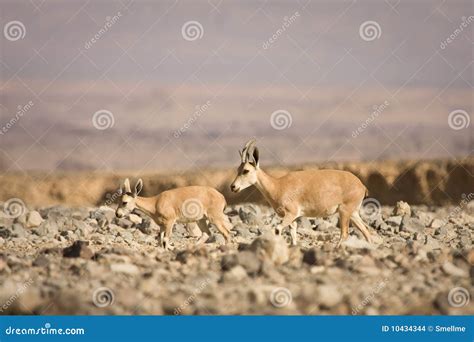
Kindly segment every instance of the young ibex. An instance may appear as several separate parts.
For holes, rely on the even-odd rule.
[[[213,188],[204,186],[190,186],[173,189],[165,191],[153,197],[142,197],[138,196],[143,187],[143,183],[141,179],[137,181],[133,194],[131,190],[129,178],[124,181],[124,190],[121,190],[122,195],[121,200],[116,211],[116,216],[120,218],[127,215],[137,207],[149,215],[160,227],[160,242],[165,249],[169,247],[169,239],[175,222],[186,223],[193,222],[197,222],[201,230],[205,236],[209,236],[210,232],[206,222],[206,218],[217,227],[224,237],[227,242],[230,240],[230,232],[231,226],[227,216],[223,213],[226,206],[226,201],[223,195]]]
[[[240,153],[241,157],[241,163],[239,167],[237,176],[231,185],[232,192],[238,192],[254,184],[282,219],[281,224],[274,230],[278,236],[283,228],[290,225],[291,244],[295,245],[297,240],[297,224],[295,220],[299,217],[324,217],[339,212],[339,224],[341,231],[341,235],[338,245],[348,238],[349,221],[352,221],[368,241],[372,241],[369,231],[359,215],[359,209],[367,192],[366,188],[356,176],[349,172],[337,170],[308,170],[291,172],[280,178],[274,178],[263,171],[259,166],[259,152],[253,139],[248,142]]]

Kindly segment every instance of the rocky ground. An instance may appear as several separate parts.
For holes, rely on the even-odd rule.
[[[270,233],[277,221],[272,209],[252,204],[230,206],[226,212],[234,225],[232,243],[224,245],[222,236],[216,233],[204,244],[196,246],[197,237],[190,236],[196,227],[177,224],[172,237],[173,250],[167,252],[158,246],[157,227],[143,214],[133,215],[128,219],[116,219],[111,208],[68,208],[60,206],[24,211],[18,218],[0,217],[0,313],[7,314],[311,314],[474,314],[473,288],[474,268],[473,234],[474,230],[474,201],[458,207],[409,206],[401,203],[365,214],[365,219],[381,239],[379,244],[367,244],[353,228],[349,240],[339,249],[335,248],[339,235],[337,216],[315,220],[302,219],[298,225],[299,244],[295,247],[288,246],[289,231],[281,238]]]

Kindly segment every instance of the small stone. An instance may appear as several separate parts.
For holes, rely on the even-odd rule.
[[[430,227],[437,229],[435,228],[439,228],[445,225],[447,223],[443,220],[439,219],[435,219],[431,222]]]
[[[251,233],[250,232],[249,228],[245,225],[241,223],[237,223],[232,230],[233,231],[235,231],[237,236],[240,236],[244,238],[245,239],[249,239],[253,237]]]
[[[318,287],[318,297],[322,306],[328,308],[334,307],[342,301],[343,297],[340,291],[336,286],[332,285],[322,285]]]
[[[244,223],[251,226],[258,226],[262,225],[262,222],[260,218],[261,216],[261,212],[259,207],[254,205],[245,205],[245,211],[243,207],[242,206],[239,210],[239,216],[243,223]]]
[[[190,237],[201,237],[202,233],[203,233],[196,222],[191,222],[186,224],[186,229]]]
[[[18,223],[14,223],[11,230],[11,235],[12,237],[23,238],[27,236],[27,231],[22,227],[24,226]]]
[[[419,219],[406,216],[404,216],[402,220],[401,229],[403,231],[411,232],[412,233],[419,233],[424,232],[425,228],[425,226]]]
[[[221,260],[221,268],[223,271],[227,271],[229,270],[238,264],[237,254],[228,254],[226,255],[224,255]]]
[[[86,259],[90,259],[92,258],[94,254],[90,248],[88,247],[89,243],[88,241],[83,241],[79,240],[77,241],[76,241],[69,247],[64,248],[63,252],[63,256],[65,257],[72,258],[78,258],[78,257]]]
[[[468,275],[468,273],[462,269],[456,266],[450,262],[448,261],[446,261],[442,266],[442,270],[448,275],[450,275],[456,277],[467,277]]]
[[[310,265],[323,265],[324,263],[324,253],[321,249],[314,247],[305,252],[303,256],[303,262]]]
[[[135,275],[139,273],[139,270],[137,266],[133,264],[127,263],[116,263],[110,265],[112,272],[118,273],[122,273],[126,274]]]
[[[385,222],[390,225],[394,227],[397,227],[401,225],[402,220],[402,216],[392,216],[387,219],[386,220]]]
[[[242,251],[237,254],[237,263],[243,267],[246,271],[248,274],[253,276],[257,274],[260,270],[261,266],[261,261],[257,258],[253,252],[249,251]]]
[[[238,265],[231,268],[227,273],[226,271],[223,275],[223,280],[227,282],[238,282],[243,280],[247,277],[247,273],[245,269],[240,265]]]
[[[35,211],[31,211],[27,213],[26,222],[26,227],[29,228],[34,228],[40,226],[43,221],[44,221],[39,212]]]
[[[137,225],[142,223],[143,219],[139,216],[135,214],[131,214],[128,216],[128,220],[130,220],[133,224]]]
[[[441,249],[442,246],[440,242],[429,235],[427,235],[425,241],[425,246],[427,250]]]
[[[123,218],[117,218],[115,221],[117,225],[123,228],[129,228],[133,226],[133,224],[130,220]]]
[[[33,261],[32,265],[36,267],[44,267],[48,266],[50,262],[48,258],[45,255],[41,254]]]
[[[351,235],[346,241],[342,242],[342,245],[349,248],[356,249],[370,249],[368,250],[374,249],[374,246],[368,242],[364,240],[359,239],[355,236]]]
[[[43,222],[42,222],[40,226],[31,231],[33,231],[33,232],[40,236],[44,236],[57,234],[59,232],[59,228],[57,223],[54,221],[48,220]]]
[[[411,209],[408,203],[407,203],[403,201],[398,201],[396,204],[395,209],[394,207],[393,215],[398,216],[406,217],[410,217],[411,215]]]
[[[226,242],[225,239],[222,234],[213,234],[208,240],[207,242],[211,243],[215,243],[219,245],[225,245]]]
[[[276,236],[271,233],[268,233],[254,240],[250,247],[250,250],[255,252],[257,255],[268,258],[272,262],[277,265],[281,265],[289,260],[289,250],[286,241],[280,236]]]

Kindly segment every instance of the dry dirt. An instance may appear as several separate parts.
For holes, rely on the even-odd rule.
[[[6,201],[11,198],[19,198],[29,206],[42,207],[49,205],[64,204],[68,206],[98,206],[108,202],[125,177],[142,177],[144,181],[144,195],[154,195],[164,190],[187,185],[206,185],[214,187],[224,194],[229,204],[234,204],[247,202],[264,203],[261,195],[252,187],[235,196],[228,187],[236,173],[235,167],[224,169],[201,169],[180,173],[150,173],[122,172],[118,173],[104,172],[27,173],[8,173],[0,174],[0,182],[7,185],[0,188],[0,200]],[[312,165],[303,165],[289,168],[263,167],[274,175],[282,175],[289,170],[316,168],[335,168],[351,171],[359,177],[368,188],[370,197],[376,198],[381,204],[393,205],[400,200],[406,201],[411,204],[432,204],[436,205],[457,204],[462,200],[462,196],[474,191],[474,157],[467,157],[459,160],[394,161],[331,163]]]

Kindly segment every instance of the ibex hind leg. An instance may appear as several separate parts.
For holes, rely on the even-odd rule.
[[[360,215],[357,209],[356,211],[353,212],[351,216],[351,221],[361,232],[364,236],[365,238],[368,242],[372,242],[372,237],[367,227],[360,216]]]

